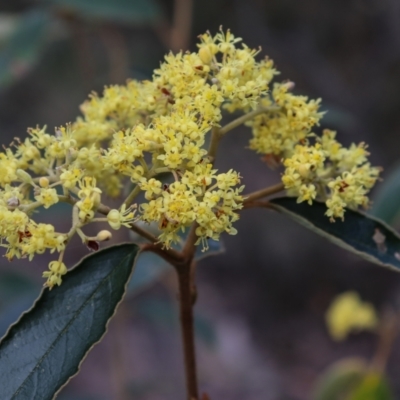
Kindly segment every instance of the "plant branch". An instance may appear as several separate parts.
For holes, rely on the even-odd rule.
[[[180,318],[184,355],[184,360],[186,380],[187,396],[187,400],[198,400],[197,374],[196,367],[195,345],[194,334],[193,309],[193,297],[191,273],[192,269],[188,264],[185,268],[178,270],[179,292]]]
[[[258,108],[232,121],[223,127],[219,129],[219,132],[220,136],[221,136],[241,125],[245,122],[261,114],[266,113],[273,111],[278,111],[280,108],[276,106],[272,106],[270,107],[266,107]]]
[[[245,203],[242,209],[242,210],[246,209],[255,208],[270,208],[270,202],[266,201],[252,201],[254,202]]]
[[[211,139],[208,151],[208,155],[212,163],[213,162],[215,161],[218,146],[221,136],[220,132],[220,128],[216,126],[213,126],[211,132]]]
[[[196,230],[198,226],[199,225],[195,222],[194,222],[191,227],[186,241],[182,251],[182,254],[185,261],[189,264],[192,262],[195,252],[195,243],[197,239]]]
[[[251,193],[247,195],[244,195],[244,205],[254,202],[254,201],[268,196],[282,191],[284,190],[284,186],[282,182],[281,182],[277,184]]]
[[[189,45],[192,20],[193,0],[174,0],[174,6],[173,21],[170,30],[170,34],[169,47],[173,52],[184,51],[188,49]]]
[[[398,315],[393,311],[390,310],[385,313],[382,319],[378,347],[370,365],[371,369],[375,371],[380,373],[384,373],[394,342],[398,335],[399,331]]]
[[[137,184],[133,190],[130,193],[127,197],[122,204],[123,205],[127,206],[126,207],[130,206],[133,201],[140,192],[141,190],[140,186]]]
[[[127,46],[124,37],[120,31],[120,30],[111,24],[103,24],[98,31],[99,36],[103,43],[106,53],[109,69],[109,78],[111,83],[116,84],[124,82],[129,74],[129,66]]]

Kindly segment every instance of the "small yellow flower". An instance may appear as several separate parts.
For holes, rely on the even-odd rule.
[[[35,199],[43,204],[44,208],[46,208],[46,209],[55,204],[58,203],[59,200],[56,189],[48,188],[41,188],[38,194],[36,196],[35,194]]]
[[[42,276],[48,279],[44,285],[45,286],[49,287],[50,290],[56,285],[60,286],[62,282],[62,276],[66,274],[67,273],[67,269],[64,263],[60,261],[53,261],[49,263],[49,271],[45,271]]]
[[[134,211],[135,206],[128,207],[127,209],[124,203],[120,210],[113,209],[107,214],[107,218],[108,222],[112,229],[119,230],[123,226],[129,228],[131,223],[135,220],[135,209]]]

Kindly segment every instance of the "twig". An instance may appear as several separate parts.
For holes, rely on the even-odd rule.
[[[262,189],[258,191],[253,192],[247,195],[244,195],[244,205],[254,202],[254,201],[268,196],[279,192],[284,190],[284,186],[283,183],[278,183],[278,184]]]
[[[106,51],[109,64],[109,74],[110,82],[115,84],[124,82],[128,76],[128,65],[129,65],[127,52],[127,48],[124,37],[117,28],[109,24],[101,26],[99,30],[99,35],[104,45]]]
[[[271,208],[270,203],[267,201],[252,201],[254,202],[245,203],[243,207],[243,211],[244,209],[257,208]]]
[[[182,254],[186,262],[190,264],[192,261],[194,256],[195,250],[195,243],[197,238],[196,234],[196,230],[198,226],[199,225],[195,222],[194,222],[191,227],[186,241],[182,251]]]
[[[187,400],[197,400],[198,398],[197,376],[195,350],[193,313],[193,295],[191,279],[191,269],[187,264],[187,268],[183,268],[178,272],[179,290],[180,317],[184,356],[184,360],[186,380],[187,396]]]
[[[188,49],[189,45],[191,29],[192,22],[192,18],[193,0],[174,0],[174,13],[173,17],[172,26],[170,29],[170,39],[169,46],[172,51],[175,52],[182,50],[184,51]]]
[[[136,197],[141,191],[141,189],[139,185],[136,185],[135,187],[130,193],[127,197],[122,204],[123,204],[127,207],[131,205],[133,201]]]
[[[257,109],[246,114],[232,121],[223,127],[219,129],[219,133],[221,136],[225,134],[231,130],[241,125],[245,122],[261,114],[266,113],[273,111],[278,111],[280,108],[276,106],[270,106],[272,107],[267,107],[257,108]]]
[[[219,127],[214,126],[211,131],[211,139],[208,151],[208,158],[209,156],[211,162],[214,162],[216,155],[218,146],[221,136]]]
[[[383,373],[385,370],[394,342],[397,337],[399,332],[399,328],[398,315],[392,311],[388,311],[383,317],[380,332],[380,338],[376,352],[370,365],[371,369],[376,372]]]

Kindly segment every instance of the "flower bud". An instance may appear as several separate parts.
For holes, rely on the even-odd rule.
[[[112,237],[112,233],[110,231],[106,230],[102,230],[99,232],[98,233],[96,237],[96,240],[101,241],[107,241],[111,239]]]
[[[212,61],[213,55],[213,54],[210,49],[209,46],[205,46],[200,48],[199,53],[198,53],[201,60],[204,64],[208,64]]]
[[[108,222],[112,229],[116,230],[120,229],[121,225],[121,223],[120,219],[121,219],[120,213],[117,209],[113,209],[108,213],[107,218]]]
[[[47,188],[49,186],[49,182],[48,178],[44,177],[41,177],[39,180],[39,185],[43,188]]]
[[[53,261],[49,263],[49,268],[54,274],[63,275],[67,273],[67,269],[64,263],[59,261]]]
[[[17,169],[16,174],[17,176],[22,182],[27,183],[33,184],[33,182],[32,178],[27,172],[22,169]]]

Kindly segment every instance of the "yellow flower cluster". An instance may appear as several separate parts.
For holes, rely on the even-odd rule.
[[[207,238],[218,240],[221,233],[225,231],[234,235],[236,231],[231,224],[238,219],[238,214],[234,212],[242,207],[242,197],[240,193],[244,186],[234,189],[240,182],[239,174],[231,170],[224,174],[217,175],[211,164],[200,163],[194,167],[192,171],[187,170],[180,179],[162,189],[157,185],[147,186],[146,197],[150,202],[141,205],[143,222],[158,222],[162,233],[160,238],[168,247],[173,242],[179,241],[178,231],[190,226],[195,222],[197,223],[196,234],[199,238],[198,243],[203,242],[205,249],[207,245]]]
[[[278,73],[270,59],[255,59],[260,50],[250,49],[230,32],[221,31],[214,36],[208,33],[201,35],[197,51],[167,55],[150,81],[131,81],[124,85],[107,87],[101,96],[93,93],[81,107],[82,115],[73,123],[56,129],[55,134],[49,134],[46,127],[28,129],[29,137],[23,141],[17,140],[0,155],[0,227],[1,245],[7,249],[7,257],[30,257],[45,250],[61,252],[58,261],[52,262],[44,275],[50,288],[60,283],[66,271],[62,259],[65,248],[73,235],[78,234],[89,247],[93,241],[109,240],[111,234],[106,230],[91,239],[81,229],[93,221],[108,223],[112,229],[129,228],[138,221],[159,224],[159,241],[167,248],[180,239],[178,233],[194,225],[198,243],[206,249],[208,238],[218,240],[221,233],[236,234],[234,225],[243,202],[239,173],[232,170],[222,174],[213,168],[216,141],[211,140],[210,149],[205,148],[207,134],[218,135],[223,111],[234,112],[240,111],[252,116],[244,119],[254,132],[249,146],[258,152],[286,159],[285,186],[302,201],[311,202],[328,187],[331,194],[327,203],[331,217],[342,216],[344,206],[366,205],[366,192],[376,180],[377,172],[365,162],[365,146],[355,146],[345,150],[328,133],[312,147],[305,142],[322,115],[318,110],[320,101],[292,94],[293,84],[289,82],[269,84]],[[43,208],[48,209],[60,202],[70,203],[72,207],[72,227],[67,233],[58,233],[52,224],[37,224],[32,217],[35,210]],[[104,202],[107,196],[115,197],[126,195],[119,208],[110,209]]]
[[[364,143],[357,145],[353,144],[348,148],[342,147],[335,139],[335,131],[324,130],[322,137],[317,137],[315,145],[304,144],[295,146],[292,156],[284,160],[285,171],[282,180],[289,194],[297,197],[298,202],[306,201],[310,204],[318,197],[326,202],[327,210],[326,214],[333,222],[335,218],[344,218],[345,208],[356,208],[360,206],[367,207],[369,202],[367,194],[378,178],[380,169],[372,166],[367,161],[368,152]]]
[[[269,95],[261,100],[260,105],[266,112],[257,116],[246,124],[252,128],[253,137],[250,141],[250,148],[262,154],[273,155],[280,157],[287,157],[291,154],[295,145],[303,140],[311,133],[311,129],[318,124],[324,113],[318,111],[320,100],[310,100],[305,96],[300,96],[290,93],[294,86],[293,82],[287,82],[282,84],[276,83]]]
[[[372,330],[376,328],[378,323],[378,318],[372,304],[362,301],[357,293],[351,291],[340,294],[336,297],[330,306],[326,314],[326,320],[329,331],[333,339],[338,340],[336,341],[344,340],[351,331],[358,330]]]

